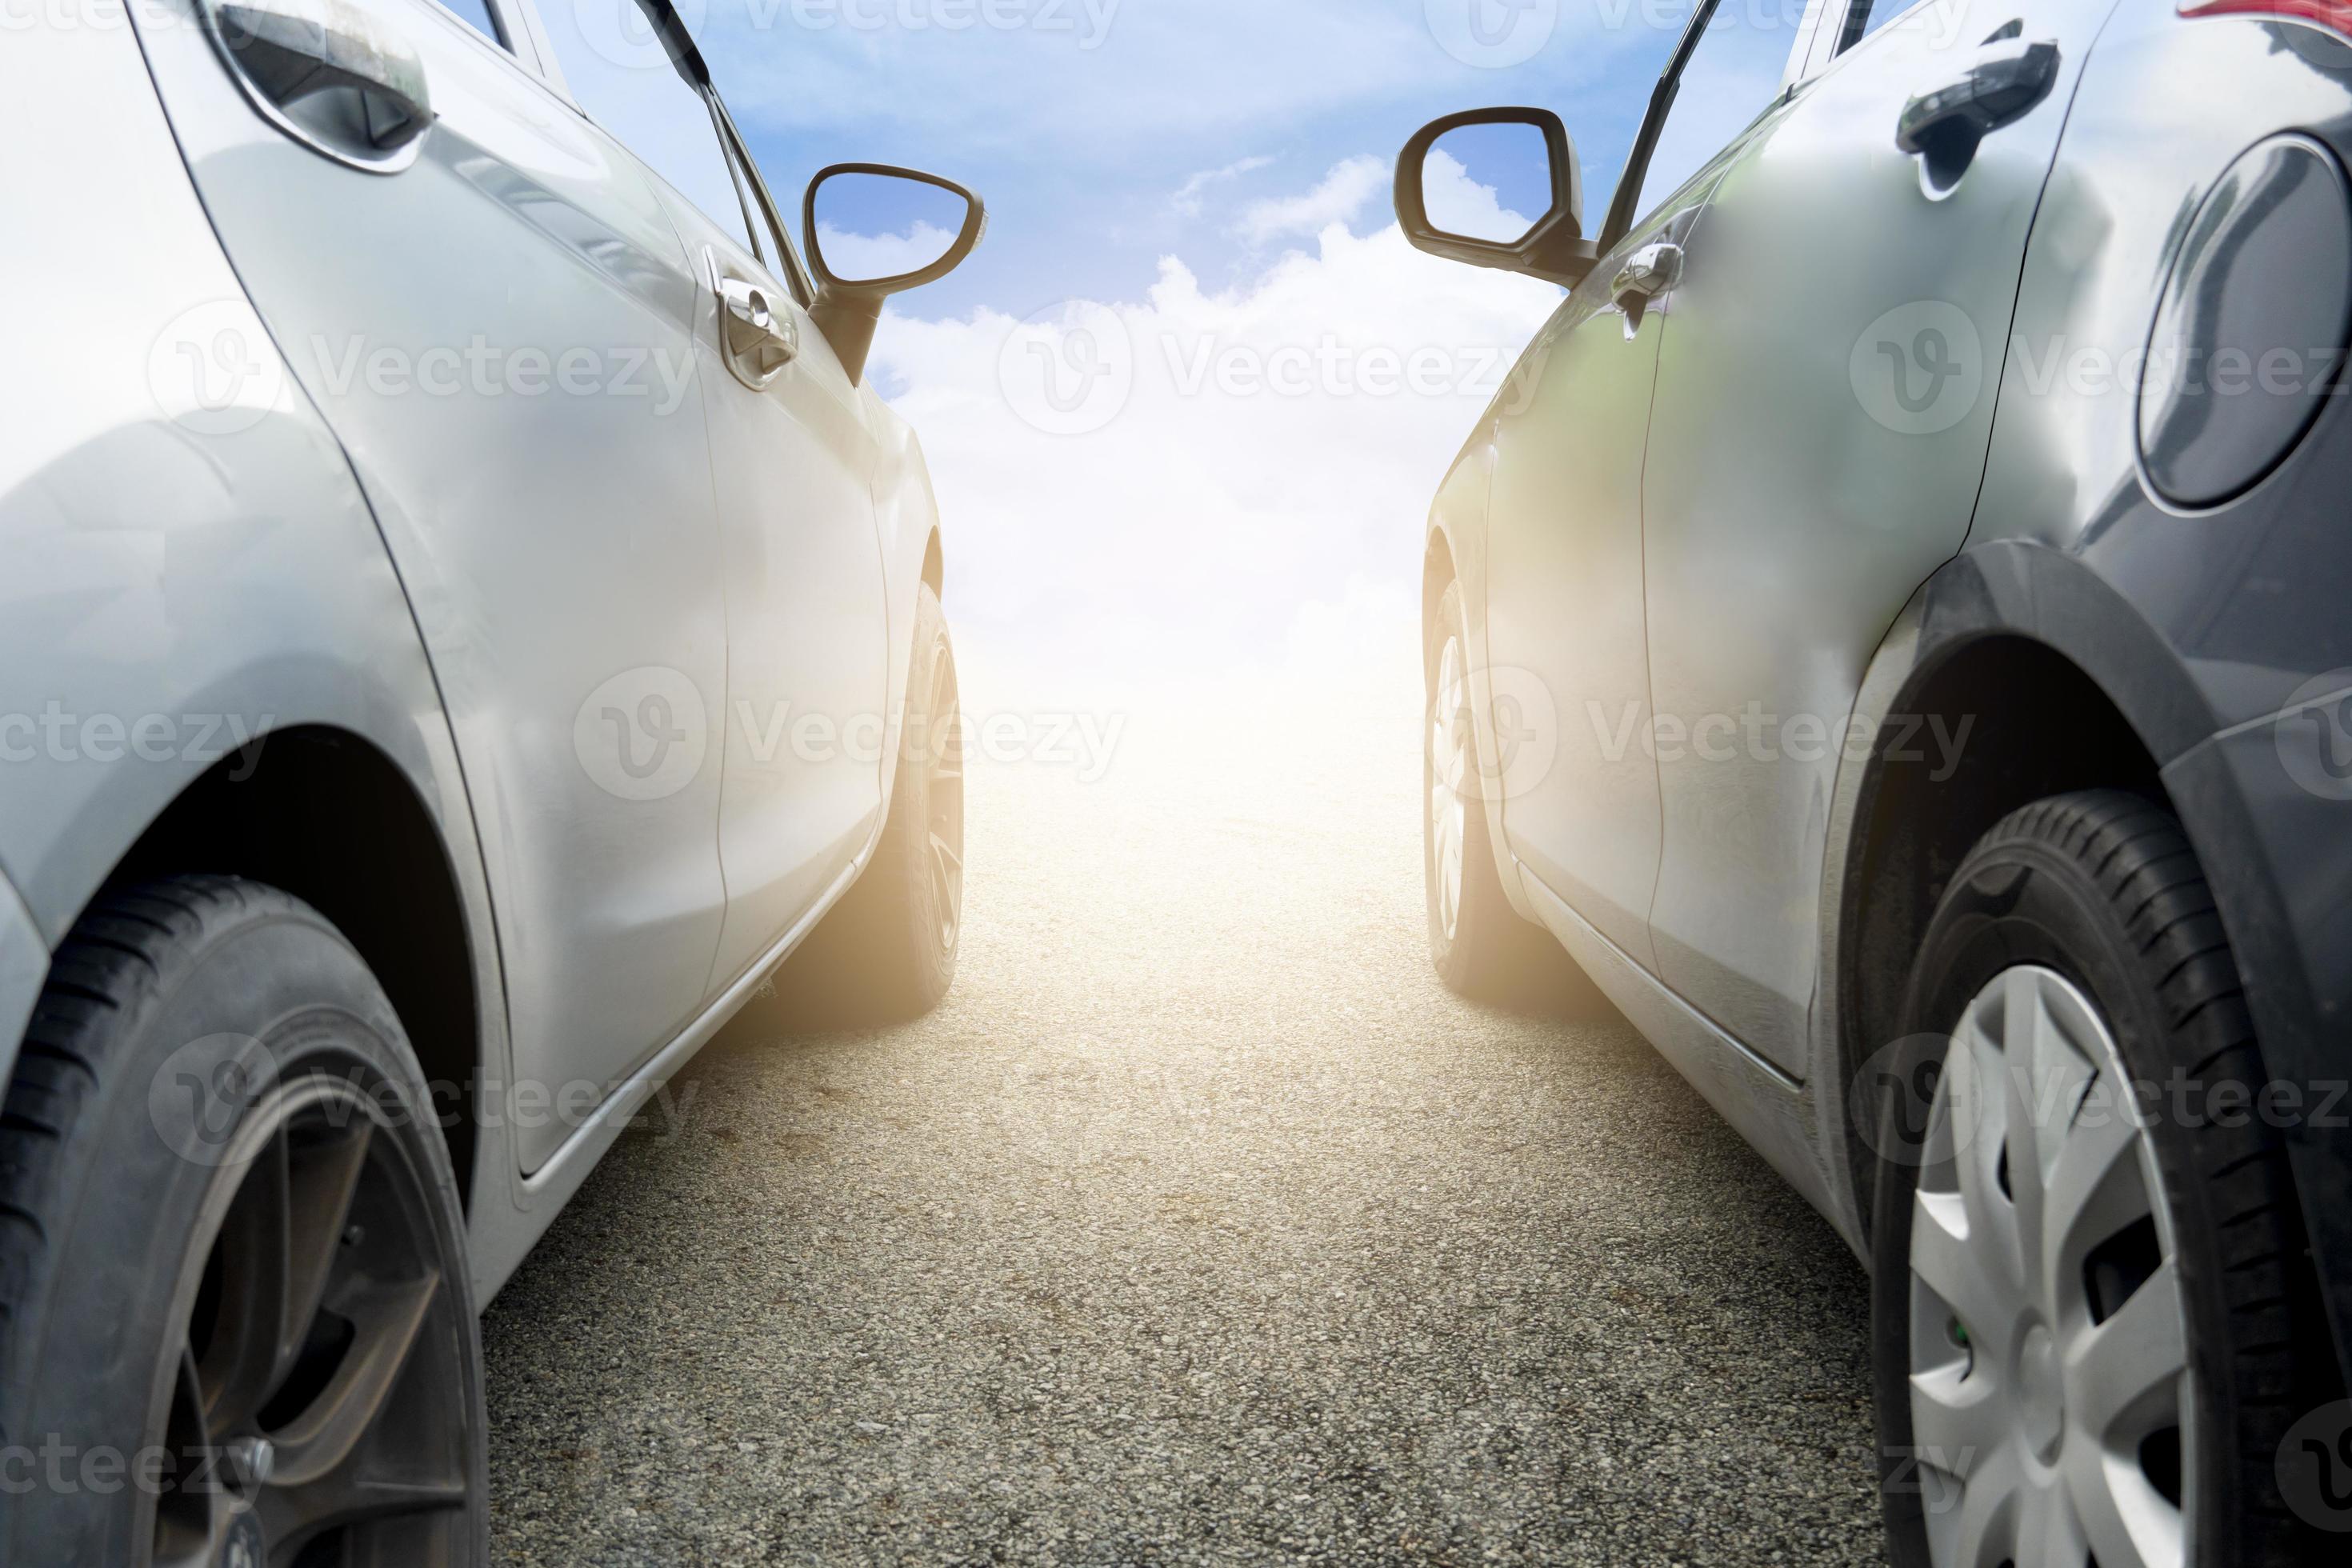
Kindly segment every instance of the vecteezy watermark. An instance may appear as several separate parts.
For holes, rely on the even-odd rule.
[[[1467,672],[1433,692],[1431,763],[1440,781],[1457,793],[1494,802],[1517,799],[1542,785],[1556,767],[1562,738],[1559,711],[1549,683],[1534,671],[1514,667],[1492,666]],[[1473,724],[1474,714],[1483,717],[1484,723]]]
[[[1012,329],[999,353],[999,383],[1010,406],[1024,422],[1050,436],[1090,435],[1109,426],[1127,406],[1135,387],[1137,367],[1134,341],[1116,310],[1090,301],[1071,300],[1035,312]]]
[[[74,714],[51,699],[38,714],[0,712],[0,763],[90,762],[107,764],[128,760],[210,766],[235,755],[238,760],[227,775],[235,783],[252,777],[276,715],[263,715],[257,721],[241,714]]]
[[[2029,1067],[2001,1052],[1997,1065],[2006,1086],[1942,1098],[1943,1080],[1955,1069],[1952,1054],[1969,1047],[1938,1033],[1897,1039],[1870,1055],[1848,1083],[1847,1107],[1851,1126],[1865,1148],[1891,1163],[1915,1168],[1963,1154],[1989,1132],[2006,1139],[2028,1131],[2100,1130],[2122,1125],[2142,1131],[2158,1123],[2187,1129],[2240,1129],[2259,1123],[2274,1130],[2352,1128],[2352,1080],[2254,1080],[2175,1071],[2164,1079],[2129,1079],[2101,1072],[2086,1081],[2051,1072],[2036,1079]],[[1979,1055],[1974,1064],[1980,1072],[1990,1064]],[[2021,1110],[2028,1127],[2014,1122]]]
[[[992,763],[1024,763],[1072,770],[1081,784],[1095,784],[1107,775],[1127,731],[1127,714],[1072,711],[1003,711],[934,723],[918,716],[900,727],[873,710],[843,714],[782,701],[764,703],[742,697],[725,706],[715,725],[698,685],[685,673],[667,667],[645,667],[623,672],[599,686],[578,709],[573,724],[574,753],[595,785],[624,801],[647,802],[671,798],[700,778],[715,741],[740,765],[761,771],[785,765],[877,767],[891,754],[894,727],[898,757],[915,764],[977,756]]]
[[[1558,29],[1560,13],[1559,0],[1424,0],[1425,17],[1430,32],[1442,49],[1465,65],[1486,69],[1507,69],[1530,61],[1549,45]]]
[[[1171,384],[1179,397],[1198,397],[1211,391],[1234,401],[1257,398],[1388,399],[1402,396],[1489,400],[1511,383],[1514,395],[1501,412],[1524,413],[1536,374],[1514,374],[1514,350],[1502,344],[1467,345],[1363,346],[1344,342],[1335,334],[1324,333],[1315,344],[1221,343],[1214,334],[1163,336],[1160,342]]]
[[[2275,742],[2285,772],[2303,790],[2321,799],[2338,802],[2352,801],[2352,669],[2338,669],[2310,681],[2292,697],[2274,722]]]
[[[330,400],[341,401],[362,390],[378,398],[408,396],[531,399],[545,396],[646,400],[656,416],[667,416],[681,407],[692,387],[696,366],[691,343],[550,347],[498,345],[478,332],[461,348],[450,343],[417,348],[372,343],[363,334],[337,339],[314,334],[305,342],[318,389]]]
[[[418,1103],[391,1080],[351,1068],[337,1077],[355,1091],[355,1099],[324,1099],[316,1113],[337,1127],[362,1116],[390,1129],[428,1125],[444,1133],[465,1122],[487,1131],[538,1131],[552,1127],[569,1133],[598,1124],[673,1139],[683,1132],[700,1085],[692,1079],[674,1089],[665,1080],[642,1096],[625,1094],[629,1080],[483,1079],[474,1083],[433,1080]],[[217,1034],[191,1040],[166,1058],[147,1086],[151,1126],[174,1155],[190,1163],[215,1170],[252,1158],[256,1147],[239,1135],[249,1116],[285,1079],[286,1068],[269,1043],[247,1035]],[[304,1082],[320,1076],[316,1068],[305,1068]]]
[[[977,31],[1033,34],[1067,39],[1083,52],[1094,52],[1107,43],[1124,0],[722,0],[727,31],[763,34],[786,28],[822,33],[840,30],[871,37],[887,32],[954,35]],[[579,37],[599,58],[627,69],[667,68],[668,49],[638,0],[570,0]],[[703,38],[709,0],[674,0],[688,35]]]
[[[239,434],[291,407],[285,366],[263,323],[247,300],[239,298],[208,301],[187,310],[170,321],[152,342],[146,369],[151,395],[168,420],[195,434],[213,437]]]
[[[1949,301],[1931,300],[1909,303],[1879,316],[1856,340],[1849,359],[1850,382],[1860,405],[1876,423],[1895,433],[1912,436],[1936,435],[1957,426],[1975,411],[1986,384],[1986,359],[1981,337],[1968,312]]]
[[[2304,1416],[2289,1431],[2277,1454],[2274,1472],[2283,1497],[2295,1515],[2312,1527],[2331,1533],[2352,1533],[2352,1402],[2339,1401],[2321,1406]]]
[[[1975,716],[1846,714],[1834,719],[1814,714],[1781,715],[1752,700],[1740,711],[1694,716],[1655,712],[1643,724],[1643,704],[1627,701],[1612,714],[1604,703],[1590,699],[1584,706],[1602,758],[1612,765],[1624,761],[1637,742],[1653,761],[1671,764],[1687,762],[1815,764],[1835,757],[1858,763],[1874,756],[1895,764],[1932,764],[1928,781],[1941,784],[1956,774],[1976,722]]]
[[[701,773],[712,736],[709,714],[699,686],[682,671],[664,667],[640,667],[613,677],[592,692],[576,711],[573,731],[575,754],[593,783],[608,794],[629,802],[649,802],[671,798],[689,786]]]
[[[2012,332],[2007,340],[2007,395],[2038,398],[2059,395],[2087,399],[2133,395],[2156,407],[2255,398],[2304,400],[2352,394],[2340,346],[2214,345],[2190,351],[2135,342],[2126,345]],[[1988,388],[1990,363],[1982,336],[1967,310],[1947,300],[1910,302],[1879,317],[1856,339],[1849,360],[1850,379],[1857,401],[1874,421],[1900,435],[1935,435],[1954,428],[1977,411]]]
[[[1939,1517],[1962,1503],[1966,1479],[1975,1468],[1980,1453],[1973,1446],[1955,1452],[1934,1445],[1886,1450],[1882,1489],[1886,1495],[1918,1497],[1924,1514]]]

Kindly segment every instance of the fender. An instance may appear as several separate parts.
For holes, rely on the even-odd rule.
[[[362,738],[391,760],[434,822],[464,901],[485,1070],[503,1073],[506,1016],[487,879],[455,745],[407,596],[341,449],[276,353],[197,201],[131,28],[86,28],[0,56],[0,131],[28,145],[39,127],[88,121],[89,104],[107,105],[103,131],[65,141],[16,171],[27,207],[77,213],[69,265],[42,243],[0,253],[0,290],[38,306],[17,313],[22,363],[88,366],[86,375],[0,379],[0,574],[9,610],[0,620],[0,723],[14,760],[0,764],[0,1084],[11,1074],[33,995],[24,994],[27,952],[38,959],[30,990],[114,863],[223,755],[282,730],[317,725]],[[243,379],[213,404],[177,399],[171,369],[234,339]],[[512,1163],[486,1135],[476,1177]]]

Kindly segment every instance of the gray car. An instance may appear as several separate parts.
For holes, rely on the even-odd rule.
[[[829,168],[807,193],[805,259],[667,0],[574,6],[508,0],[142,0],[130,8],[48,6],[0,48],[10,371],[0,388],[0,1564],[479,1563],[486,1550],[484,1404],[476,1316],[620,1134],[674,1113],[661,1086],[800,947],[826,1007],[879,1018],[936,1005],[955,970],[963,855],[960,717],[938,514],[919,447],[864,374],[884,299],[954,268],[981,237],[981,204],[951,182],[871,164]]]
[[[1574,146],[1552,112],[1512,108],[1448,117],[1412,140],[1397,175],[1400,217],[1422,249],[1552,280],[1570,291],[1444,481],[1426,539],[1428,923],[1437,968],[1458,989],[1492,999],[1559,984],[1559,949],[1842,1234],[1872,1270],[1884,1508],[1895,1562],[1951,1568],[2318,1562],[2352,1525],[2352,426],[2340,393],[2352,294],[2352,9],[2337,1],[1817,0],[1795,29],[1756,29],[1704,3],[1676,47],[1604,216],[1587,220]],[[1445,226],[1447,192],[1505,150],[1496,190],[1550,188],[1534,225]]]

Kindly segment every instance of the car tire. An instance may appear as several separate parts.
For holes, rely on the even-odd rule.
[[[1489,829],[1484,769],[1478,759],[1468,676],[1472,661],[1459,582],[1446,586],[1425,654],[1426,697],[1423,757],[1424,886],[1429,941],[1434,968],[1444,985],[1469,1001],[1525,1011],[1582,1014],[1606,1008],[1596,989],[1550,932],[1518,915],[1504,890]]]
[[[919,588],[904,729],[888,818],[866,871],[775,978],[778,1009],[786,1021],[802,1027],[855,1027],[903,1022],[926,1015],[946,999],[956,973],[963,913],[964,743],[954,651],[943,607],[929,584]]]
[[[390,1003],[364,963],[328,921],[297,900],[249,881],[174,879],[104,900],[59,949],[23,1044],[0,1121],[0,1451],[12,1460],[0,1522],[0,1566],[326,1561],[458,1568],[487,1562],[486,1427],[478,1333],[459,1197],[430,1093]]]
[[[1906,1035],[1884,1059],[1874,1232],[1874,1341],[1885,1511],[1893,1562],[1906,1568],[2009,1562],[2016,1568],[2119,1568],[2164,1556],[2212,1568],[2300,1562],[2306,1545],[2274,1479],[2281,1439],[2326,1381],[2300,1220],[2280,1132],[2264,1115],[2230,1115],[2217,1086],[2265,1081],[2240,976],[2198,859],[2173,816],[2134,795],[2096,791],[2045,800],[1989,832],[1956,870],[1922,942],[1907,994]]]

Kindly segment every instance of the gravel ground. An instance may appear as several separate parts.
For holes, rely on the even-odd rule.
[[[968,927],[958,990],[935,1017],[882,1034],[801,1035],[782,1005],[743,1017],[674,1086],[688,1111],[678,1133],[630,1135],[487,1314],[496,1561],[526,1563],[1434,1562],[1855,1564],[1877,1560],[1863,1273],[1832,1234],[1622,1022],[1570,1023],[1478,1011],[1442,991],[1424,959],[1412,715],[1373,713],[1208,756],[1186,739],[1216,731],[1212,715],[1132,724],[1105,779],[1037,763],[974,768]]]

